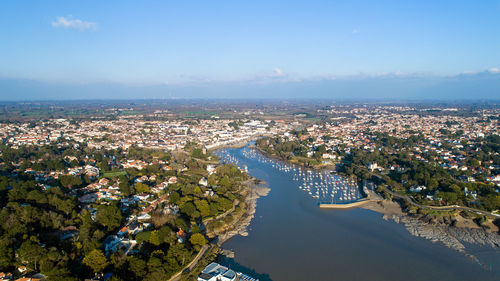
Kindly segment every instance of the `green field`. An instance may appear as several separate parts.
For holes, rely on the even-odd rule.
[[[186,111],[180,112],[181,114],[190,115],[214,115],[218,114],[214,111],[206,111],[202,110],[200,111]]]
[[[106,178],[119,177],[117,176],[127,175],[127,172],[123,171],[119,172],[112,172],[104,173],[102,176]]]

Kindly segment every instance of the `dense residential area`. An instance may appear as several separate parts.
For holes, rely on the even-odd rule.
[[[381,183],[381,187],[388,186],[391,190],[407,194],[421,203],[433,205],[460,205],[492,211],[497,211],[500,207],[500,147],[499,114],[498,109],[479,110],[465,114],[454,108],[443,108],[419,109],[408,107],[371,106],[358,108],[330,107],[321,110],[335,116],[324,121],[301,129],[289,131],[281,136],[258,139],[257,145],[262,150],[285,159],[312,167],[336,166],[338,170],[361,181],[371,179]]]
[[[170,152],[165,150],[142,148],[134,144],[126,149],[106,149],[68,138],[40,144],[22,144],[6,141],[1,151],[0,209],[0,271],[5,277],[57,280],[80,280],[84,278],[119,280],[166,280],[183,269],[202,250],[215,252],[215,247],[206,244],[233,224],[237,222],[247,208],[244,203],[246,186],[242,183],[248,179],[246,173],[231,165],[219,165],[218,159],[208,153],[205,147],[191,142],[184,143],[182,148]],[[43,129],[38,124],[33,130]]]
[[[219,254],[221,243],[236,234],[228,234],[255,211],[250,201],[254,181],[243,167],[222,163],[212,152],[218,148],[243,145],[255,139],[255,148],[268,155],[313,169],[330,169],[349,177],[349,181],[361,186],[367,181],[375,184],[375,191],[384,197],[407,196],[417,204],[428,206],[461,206],[495,215],[500,207],[500,155],[499,109],[486,107],[464,111],[449,107],[419,107],[396,105],[365,105],[299,106],[281,105],[270,109],[247,110],[233,118],[220,118],[215,111],[202,118],[180,118],[154,119],[162,112],[140,115],[71,117],[11,120],[7,118],[0,123],[0,250],[0,278],[10,280],[192,280],[217,276],[233,280],[250,277],[214,262]],[[482,223],[481,216],[477,216],[478,224]]]

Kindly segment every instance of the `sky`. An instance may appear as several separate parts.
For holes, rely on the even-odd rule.
[[[468,1],[316,1],[259,1],[193,1],[76,1],[6,0],[0,2],[0,100],[105,98],[234,97],[343,97],[349,95],[361,98],[429,97],[460,98],[472,97],[500,99],[500,0]]]

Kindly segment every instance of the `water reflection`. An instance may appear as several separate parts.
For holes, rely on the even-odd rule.
[[[297,174],[297,167],[285,167],[279,161],[267,159],[261,154],[246,147],[238,149],[225,149],[217,152],[223,161],[236,164],[242,169],[247,169],[251,175],[265,181],[271,189],[268,196],[258,200],[256,216],[253,220],[247,237],[236,236],[222,246],[235,252],[234,264],[245,268],[251,268],[250,272],[241,271],[257,277],[259,273],[270,277],[262,280],[443,280],[500,280],[498,273],[493,267],[492,272],[484,269],[471,259],[440,244],[410,235],[403,225],[381,219],[383,215],[370,211],[361,209],[339,210],[324,210],[317,208],[318,199],[300,189],[301,182],[294,178]],[[493,265],[500,264],[498,255],[492,255]],[[317,181],[321,182],[321,176],[311,175]]]

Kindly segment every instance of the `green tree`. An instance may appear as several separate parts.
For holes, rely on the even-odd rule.
[[[193,150],[192,155],[194,158],[203,159],[205,158],[205,154],[203,152],[201,148],[196,148],[194,149]]]
[[[147,272],[146,263],[145,261],[136,257],[132,256],[131,256],[127,258],[129,271],[130,270],[135,275],[137,279],[142,279]]]
[[[119,184],[119,188],[121,192],[124,196],[129,196],[133,193],[132,190],[132,189],[129,184],[128,181],[124,180],[121,180]]]
[[[195,206],[192,202],[187,202],[181,207],[181,211],[187,215],[187,216],[192,217],[196,217],[195,215],[197,212],[197,210]]]
[[[205,217],[210,215],[210,208],[208,202],[205,200],[196,200],[195,203],[196,206],[201,215],[201,216]]]
[[[104,226],[107,227],[108,230],[112,230],[120,226],[123,218],[120,208],[119,208],[115,205],[99,205],[96,216],[98,222]]]
[[[156,246],[159,246],[162,242],[160,238],[160,234],[159,234],[158,230],[153,230],[150,235],[149,239],[149,243],[150,243]]]
[[[193,245],[197,245],[201,246],[206,244],[208,242],[205,237],[201,234],[200,233],[196,233],[192,235],[189,240]]]
[[[135,185],[135,189],[137,193],[150,192],[150,187],[147,185],[143,183],[136,183]]]
[[[101,272],[105,269],[108,264],[107,259],[103,252],[102,251],[98,249],[93,249],[89,254],[85,256],[82,263],[89,267],[96,273]]]
[[[170,202],[174,204],[177,204],[180,199],[180,196],[178,192],[173,191],[173,192],[170,193],[169,198]]]
[[[30,266],[31,265],[34,270],[37,270],[37,266],[45,253],[45,249],[38,244],[30,240],[28,240],[23,242],[18,250],[18,256],[22,264],[23,263],[27,262]]]
[[[0,249],[2,249],[0,252],[0,270],[6,269],[12,265],[13,263],[13,258],[14,256],[12,246],[7,236],[4,236],[0,238]]]
[[[60,177],[59,178],[60,182],[63,187],[69,188],[77,186],[80,186],[82,183],[82,181],[80,177],[72,176],[68,175],[64,175]]]

